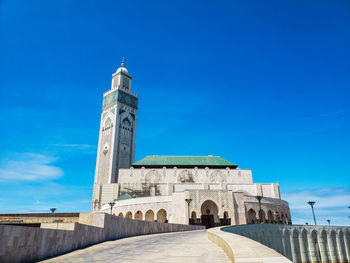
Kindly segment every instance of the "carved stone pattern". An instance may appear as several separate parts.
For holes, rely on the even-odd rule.
[[[226,176],[223,172],[219,170],[216,170],[212,172],[210,177],[210,181],[212,182],[216,182],[221,183],[226,182]]]
[[[188,170],[185,170],[181,172],[180,173],[178,177],[178,181],[182,183],[187,182],[194,182],[192,173]]]
[[[160,179],[160,174],[154,169],[150,170],[152,171],[147,172],[146,176],[145,177],[145,181],[151,183],[159,183]]]

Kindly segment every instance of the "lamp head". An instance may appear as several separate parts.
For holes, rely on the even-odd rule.
[[[311,207],[312,206],[315,204],[315,201],[308,201],[308,203]]]

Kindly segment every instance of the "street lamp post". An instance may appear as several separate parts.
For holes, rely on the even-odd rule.
[[[259,205],[259,223],[262,223],[261,212],[261,198],[262,200],[263,196],[256,196],[257,201],[258,199]]]
[[[311,206],[314,220],[315,225],[317,225],[316,222],[316,220],[313,205],[314,207],[315,201],[308,201],[308,204]]]
[[[115,204],[115,202],[109,202],[109,203],[111,210],[111,216],[112,214],[112,209]]]
[[[193,199],[185,199],[186,203],[187,201],[188,207],[188,213],[189,225],[190,223],[190,210],[189,206],[192,200]]]
[[[50,210],[53,214],[57,209],[56,208],[51,208]]]

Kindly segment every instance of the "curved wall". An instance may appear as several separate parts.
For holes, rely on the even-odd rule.
[[[312,226],[296,225],[294,226],[286,225],[257,224],[255,225],[246,225],[225,227],[221,230],[237,234],[250,238],[263,244],[275,250],[290,259],[295,263],[329,263],[338,262],[336,263],[350,262],[350,227],[340,226]]]

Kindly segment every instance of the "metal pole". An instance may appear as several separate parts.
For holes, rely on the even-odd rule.
[[[315,225],[317,225],[315,215],[313,206],[312,205],[312,209],[314,221]]]
[[[313,205],[314,207],[315,201],[310,201],[307,203],[311,206],[314,220],[315,225],[317,225],[315,215]]]
[[[190,225],[190,210],[189,206],[192,200],[193,199],[185,199],[186,203],[187,201],[188,207],[188,221]]]
[[[112,209],[115,204],[115,202],[109,202],[109,204],[111,208],[111,213],[110,213],[112,216]]]
[[[189,202],[188,204],[188,211],[189,223],[190,225],[191,216],[190,218],[190,213]]]

